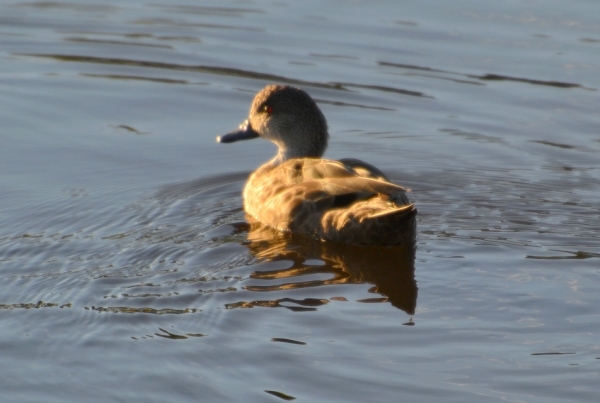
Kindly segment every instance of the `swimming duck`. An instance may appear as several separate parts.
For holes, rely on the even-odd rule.
[[[251,105],[248,118],[233,132],[217,137],[217,142],[224,143],[262,137],[275,143],[279,149],[277,155],[250,175],[243,192],[245,211],[251,218],[276,229],[305,235],[322,240],[359,245],[397,245],[414,235],[416,207],[406,197],[406,189],[393,183],[376,167],[356,159],[329,160],[321,158],[327,148],[328,136],[326,119],[314,100],[303,90],[290,86],[268,85],[256,95]]]

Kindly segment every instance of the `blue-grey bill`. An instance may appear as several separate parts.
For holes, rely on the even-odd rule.
[[[259,137],[259,134],[252,129],[247,119],[238,128],[238,129],[223,135],[217,136],[216,141],[220,143],[230,143],[238,141],[245,140],[253,139]]]

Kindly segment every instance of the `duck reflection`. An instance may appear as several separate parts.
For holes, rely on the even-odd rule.
[[[249,285],[243,288],[250,291],[264,292],[286,290],[337,284],[357,284],[370,283],[375,285],[368,291],[382,295],[381,297],[364,299],[359,302],[388,302],[412,316],[416,310],[417,288],[414,273],[415,247],[415,225],[413,216],[412,229],[400,245],[392,247],[369,247],[318,241],[305,237],[277,231],[256,222],[251,222],[245,245],[255,257],[263,260],[293,262],[291,267],[283,269],[253,272],[249,278],[260,280],[278,280],[277,284],[265,285]],[[255,301],[242,305],[281,306],[279,302],[293,302],[296,306],[292,310],[315,310],[314,306],[326,304],[327,300],[312,299],[296,300],[287,298],[274,301]],[[311,279],[302,281],[302,277]]]

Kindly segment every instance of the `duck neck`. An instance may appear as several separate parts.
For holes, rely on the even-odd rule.
[[[278,152],[274,158],[269,161],[270,165],[275,166],[277,166],[292,158],[300,158],[300,156],[294,156],[290,153],[284,148],[280,147]]]
[[[319,147],[315,147],[308,144],[306,147],[297,144],[293,147],[288,147],[284,144],[278,144],[279,149],[277,155],[269,162],[273,165],[279,165],[283,163],[288,160],[298,158],[319,158],[323,156],[324,150]]]

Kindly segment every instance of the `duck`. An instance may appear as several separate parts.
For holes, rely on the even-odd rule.
[[[407,197],[407,189],[391,182],[385,174],[373,165],[354,158],[331,160],[322,158],[328,145],[329,136],[327,122],[324,115],[310,95],[302,89],[287,85],[268,85],[256,94],[251,104],[248,118],[235,130],[217,137],[218,143],[229,143],[261,137],[274,143],[278,148],[277,155],[250,174],[243,191],[244,209],[250,222],[257,222],[280,231],[303,235],[323,241],[364,246],[388,246],[399,245],[408,240],[414,240],[416,207]]]

